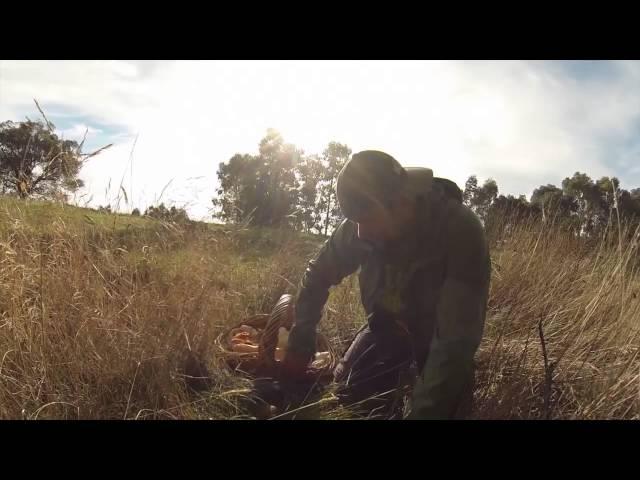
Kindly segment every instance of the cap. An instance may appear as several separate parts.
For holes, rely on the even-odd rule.
[[[405,186],[408,180],[407,172],[394,157],[380,151],[369,150],[355,153],[341,171],[338,176],[336,193],[341,210],[346,218],[356,221],[377,203],[386,206],[387,202],[397,191]]]

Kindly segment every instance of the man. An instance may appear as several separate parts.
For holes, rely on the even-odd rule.
[[[412,367],[419,373],[413,389],[410,419],[441,419],[460,418],[468,415],[473,391],[474,355],[480,343],[483,332],[490,276],[490,258],[483,227],[475,214],[462,204],[461,192],[453,182],[433,177],[431,169],[422,168],[404,168],[390,155],[377,151],[363,151],[352,156],[338,176],[337,197],[345,219],[329,238],[304,274],[296,301],[296,321],[290,334],[283,370],[290,378],[302,378],[315,351],[316,331],[330,288],[358,269],[361,297],[368,322],[358,333],[334,372],[335,380],[340,385],[339,394],[345,404],[377,408],[388,413],[396,390]]]

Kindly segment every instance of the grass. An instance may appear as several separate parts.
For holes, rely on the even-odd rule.
[[[576,238],[560,225],[544,225],[532,222],[521,222],[507,237],[488,232],[494,244],[494,268],[489,305],[489,315],[483,343],[478,355],[479,383],[476,392],[476,418],[522,418],[607,419],[640,418],[640,393],[639,326],[640,305],[638,272],[638,231],[609,230],[596,242],[588,243]]]
[[[223,329],[249,315],[268,312],[282,293],[294,293],[307,261],[321,244],[322,238],[269,229],[256,230],[201,224],[177,226],[145,218],[110,214],[54,204],[0,199],[0,418],[133,419],[205,419],[250,418],[244,405],[248,383],[228,370],[216,354],[213,341]],[[494,268],[485,337],[477,356],[478,370],[475,418],[640,418],[640,372],[638,325],[640,305],[636,265],[638,236],[631,233],[619,244],[614,228],[593,246],[574,238],[560,226],[521,222],[508,235],[491,232]],[[355,278],[350,278],[332,291],[321,328],[338,350],[342,350],[364,320]],[[202,359],[213,379],[207,392],[195,394],[186,386],[190,358]],[[350,418],[351,412],[336,408],[329,395],[311,409],[322,418]],[[542,349],[541,330],[547,356],[546,367]]]

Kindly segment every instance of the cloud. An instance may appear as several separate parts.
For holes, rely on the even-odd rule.
[[[579,170],[595,176],[618,174],[624,180],[636,182],[637,178],[624,178],[629,172],[615,166],[625,152],[617,148],[630,137],[637,136],[640,111],[640,89],[636,81],[640,70],[637,62],[595,66],[591,68],[609,68],[608,75],[593,75],[585,80],[556,62],[470,62],[458,65],[461,82],[466,85],[466,94],[456,105],[459,109],[457,118],[462,119],[458,136],[463,142],[468,168],[482,175],[496,178],[502,190],[511,193],[530,193],[533,187],[542,183],[560,183],[563,177]]]
[[[44,108],[60,115],[53,120],[62,130],[77,133],[82,125],[96,129],[93,144],[114,142],[115,146],[92,160],[81,173],[93,195],[104,203],[111,198],[103,193],[110,178],[117,186],[122,181],[135,205],[142,208],[155,201],[170,180],[162,197],[187,206],[196,217],[207,215],[215,190],[217,165],[238,152],[255,152],[268,127],[280,129],[286,140],[317,154],[333,139],[348,144],[354,151],[375,148],[387,151],[407,166],[431,166],[437,175],[451,178],[461,186],[470,174],[496,179],[502,193],[528,194],[539,184],[556,183],[579,169],[593,176],[618,175],[626,188],[640,185],[640,174],[636,168],[640,146],[640,62],[583,62],[305,61],[70,61],[1,61],[0,66],[0,118],[20,119],[34,113],[32,99],[36,97]]]

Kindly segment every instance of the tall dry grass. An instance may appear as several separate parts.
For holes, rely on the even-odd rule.
[[[479,370],[475,418],[514,418],[607,419],[638,418],[640,414],[640,373],[639,346],[640,308],[638,266],[638,231],[627,225],[612,225],[599,237],[588,240],[581,238],[560,222],[544,224],[530,219],[505,228],[510,221],[507,216],[502,224],[487,232],[493,247],[493,269],[487,326],[478,358]]]
[[[269,232],[269,236],[254,232],[213,228],[204,225],[180,226],[154,221],[132,227],[125,217],[103,222],[97,221],[104,216],[95,214],[89,219],[68,218],[51,206],[52,215],[38,223],[28,216],[29,206],[17,208],[6,203],[0,206],[0,418],[231,418],[244,416],[235,398],[242,393],[243,382],[223,368],[212,347],[214,339],[223,327],[251,314],[268,311],[283,292],[294,291],[291,280],[302,266],[286,251],[294,238],[286,232]],[[194,395],[186,385],[187,365],[192,357],[204,363],[213,377],[208,394]],[[297,249],[305,248],[304,242],[296,240]]]
[[[228,372],[213,348],[214,340],[224,328],[253,313],[268,312],[282,293],[294,293],[307,261],[322,240],[275,230],[252,230],[197,224],[180,226],[144,219],[59,208],[49,204],[0,202],[0,418],[104,418],[129,419],[250,418],[244,405],[248,382]],[[545,225],[529,221],[516,223],[506,235],[503,228],[490,230],[494,267],[485,337],[478,354],[478,379],[474,418],[638,418],[640,414],[638,261],[638,232],[619,236],[617,226],[592,245],[574,236],[559,224]],[[364,319],[355,278],[351,278],[332,291],[321,327],[339,351],[343,349]],[[212,379],[206,390],[198,393],[187,387],[194,372],[187,367],[193,359],[203,363]],[[318,413],[323,418],[345,418],[351,413],[336,409],[328,396]]]

